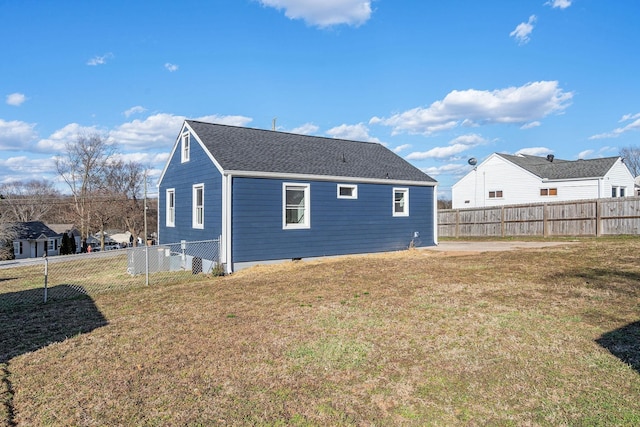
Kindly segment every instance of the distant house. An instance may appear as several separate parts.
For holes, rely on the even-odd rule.
[[[334,255],[389,251],[436,244],[436,181],[380,144],[326,138],[192,121],[185,121],[159,180],[159,213],[158,236],[160,244],[221,238],[221,261],[229,272],[257,263]]]
[[[552,155],[543,157],[519,154],[513,155],[494,153],[452,186],[452,209],[559,201],[634,196],[634,179],[621,157],[612,157],[596,159],[570,161],[557,159]]]
[[[50,228],[57,233],[62,234],[66,233],[70,238],[74,239],[75,243],[76,253],[80,253],[82,248],[81,234],[79,230],[72,224],[47,224],[49,228]]]
[[[33,258],[42,257],[45,253],[49,256],[59,255],[62,237],[62,233],[58,233],[50,228],[42,222],[38,221],[32,221],[30,222],[19,222],[14,224],[15,238],[13,239],[14,249],[14,254],[16,259]]]

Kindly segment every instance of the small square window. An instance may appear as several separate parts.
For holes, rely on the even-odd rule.
[[[491,198],[502,198],[503,196],[503,190],[495,190],[493,191],[489,191],[488,197]]]
[[[357,194],[357,187],[356,185],[352,185],[338,184],[337,187],[337,196],[338,198],[347,199],[357,199],[358,195]]]

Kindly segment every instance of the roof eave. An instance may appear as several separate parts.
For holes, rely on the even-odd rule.
[[[423,181],[407,180],[388,178],[370,178],[342,176],[304,174],[269,172],[253,171],[231,170],[226,170],[222,173],[228,176],[254,178],[279,179],[294,180],[324,181],[335,182],[352,182],[378,184],[406,185],[435,187],[438,181]]]

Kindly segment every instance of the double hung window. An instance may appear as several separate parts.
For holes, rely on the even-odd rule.
[[[193,201],[192,224],[193,228],[204,229],[204,184],[198,184],[193,186],[193,196],[192,194]]]
[[[310,184],[303,184],[283,183],[283,229],[297,229],[310,228]]]

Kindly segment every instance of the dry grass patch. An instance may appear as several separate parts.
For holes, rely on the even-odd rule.
[[[640,425],[640,366],[638,349],[640,310],[640,239],[612,239],[548,249],[489,253],[452,257],[439,253],[415,250],[396,253],[257,267],[225,278],[97,295],[76,309],[104,317],[104,324],[76,319],[58,327],[64,332],[83,327],[66,339],[59,337],[46,346],[45,331],[37,331],[36,345],[21,344],[24,350],[6,353],[4,383],[13,392],[4,394],[5,419],[18,425],[580,425]],[[15,312],[12,319],[0,313],[0,322],[39,322],[38,313]],[[56,318],[68,319],[64,304]]]

